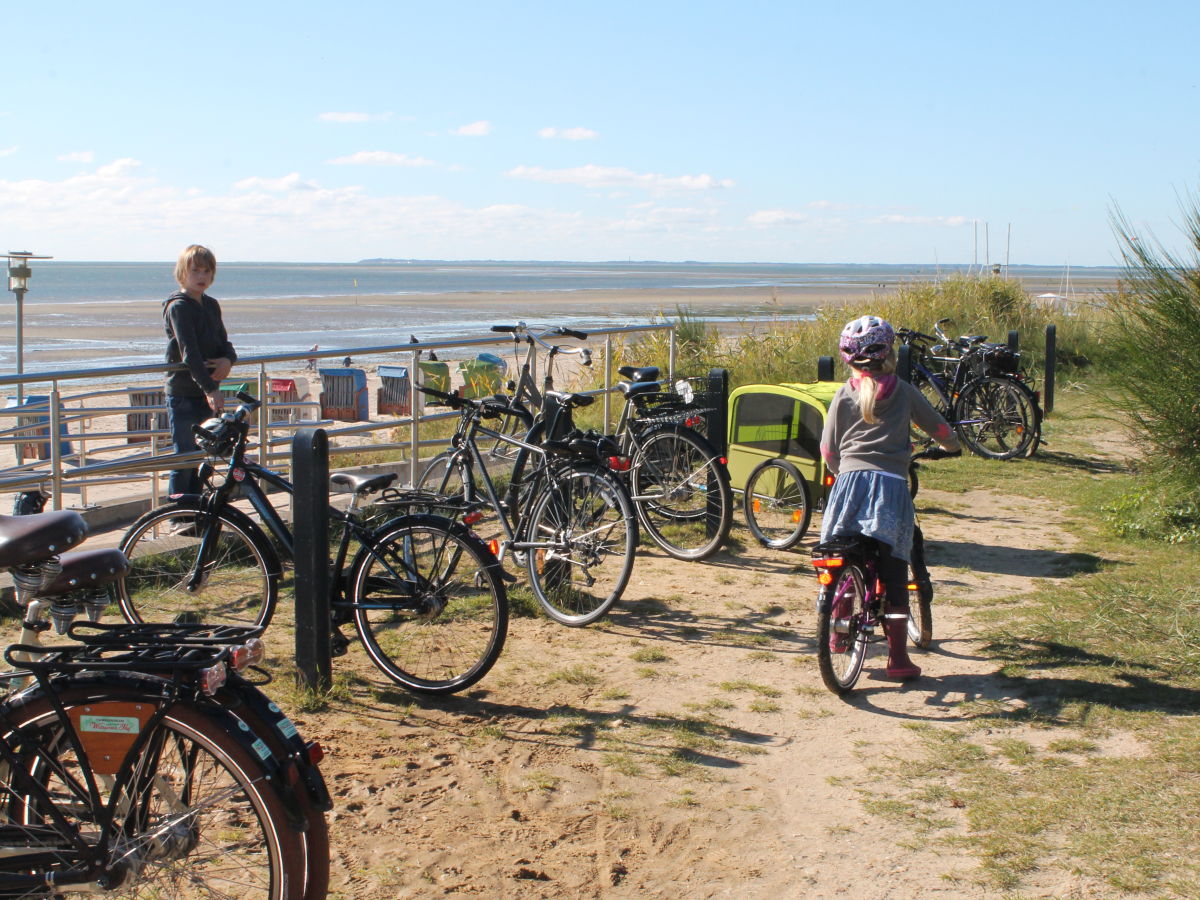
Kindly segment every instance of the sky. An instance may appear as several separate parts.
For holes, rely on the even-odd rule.
[[[0,246],[72,260],[172,260],[187,243],[206,243],[224,261],[353,261],[365,258],[885,263],[1120,264],[1111,215],[1119,208],[1139,234],[1177,250],[1185,206],[1200,176],[1200,67],[1194,62],[1200,5],[1193,2],[853,2],[572,2],[253,2],[188,4],[59,0],[7,10],[0,24]]]

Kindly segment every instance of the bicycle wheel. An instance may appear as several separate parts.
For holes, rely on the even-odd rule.
[[[968,383],[960,393],[955,409],[956,427],[964,443],[974,452],[986,458],[1008,459],[1027,454],[1040,440],[1040,428],[1034,399],[1028,389],[1014,380],[997,376],[983,376]]]
[[[138,519],[125,534],[120,547],[130,561],[130,572],[117,584],[120,609],[126,621],[158,623],[188,621],[218,624],[267,626],[273,616],[277,600],[280,569],[278,559],[266,536],[249,520],[235,510],[223,510],[216,515],[211,545],[200,582],[193,592],[186,587],[195,570],[202,543],[200,511],[195,503],[177,503],[155,509]]]
[[[909,608],[907,631],[909,640],[918,648],[926,649],[931,645],[933,632],[932,601],[932,588],[927,580],[923,583],[910,573]]]
[[[412,691],[431,694],[455,693],[475,683],[489,671],[503,649],[508,623],[507,596],[496,559],[483,544],[462,526],[440,516],[414,515],[391,520],[375,533],[372,546],[362,548],[352,567],[350,597],[362,645],[378,668],[396,683]]]
[[[427,466],[419,478],[415,487],[449,497],[461,497],[464,492],[461,468],[453,464],[458,455],[457,451],[446,451],[434,457]]]
[[[48,869],[66,869],[81,863],[80,842],[95,848],[106,838],[108,858],[100,860],[116,887],[105,895],[127,898],[161,897],[184,898],[236,897],[246,900],[304,900],[305,862],[301,834],[288,823],[281,799],[268,784],[263,767],[226,729],[237,727],[231,717],[213,716],[177,702],[158,720],[134,759],[114,775],[97,775],[98,805],[88,795],[85,777],[90,764],[101,765],[103,753],[80,758],[68,737],[67,728],[47,695],[24,696],[4,707],[4,740],[14,748],[19,768],[6,771],[2,789],[7,831],[26,832]],[[152,691],[139,694],[99,685],[69,685],[56,692],[64,707],[79,722],[92,715],[109,722],[138,720],[137,706],[153,711],[161,702]],[[0,860],[0,884],[5,873],[28,872],[31,865],[17,857]]]
[[[789,549],[801,540],[809,525],[811,514],[810,498],[805,480],[793,464],[783,459],[770,459],[759,464],[748,477],[743,495],[743,509],[750,531],[761,544],[772,549]]]
[[[862,627],[867,618],[865,580],[863,570],[857,565],[849,564],[842,568],[830,592],[829,609],[818,612],[817,644],[818,663],[823,682],[832,691],[840,695],[852,689],[860,676],[870,645]]]
[[[599,470],[580,465],[561,469],[552,477],[534,503],[525,537],[530,547],[526,552],[526,565],[533,592],[548,617],[568,626],[584,626],[602,617],[619,598],[627,584],[632,570],[637,537],[635,511],[623,486]]]
[[[726,541],[733,517],[733,499],[728,474],[711,443],[684,426],[666,426],[652,429],[637,437],[630,475],[631,490],[640,521],[654,542],[672,557],[683,560],[702,560],[716,553]]]

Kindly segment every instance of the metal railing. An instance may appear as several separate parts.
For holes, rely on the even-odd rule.
[[[170,452],[169,432],[154,425],[166,407],[109,403],[108,397],[157,388],[131,382],[140,376],[154,375],[161,386],[165,374],[181,365],[151,365],[74,369],[0,376],[0,388],[20,387],[27,403],[0,410],[0,452],[12,446],[13,464],[0,468],[0,493],[48,489],[53,509],[63,508],[64,492],[80,491],[80,506],[87,506],[88,489],[118,483],[147,482],[152,504],[160,501],[160,473],[200,464],[203,453],[177,454]],[[409,483],[416,483],[423,449],[444,444],[446,439],[422,439],[422,424],[457,415],[447,411],[427,412],[418,385],[419,361],[431,352],[512,345],[510,335],[490,334],[486,336],[458,336],[436,341],[255,356],[239,359],[233,370],[258,369],[252,377],[230,374],[225,383],[256,380],[257,396],[264,399],[256,424],[259,455],[269,464],[288,465],[292,435],[298,427],[320,424],[332,441],[407,427],[408,440],[354,445],[330,446],[330,455],[397,452],[407,460]],[[272,412],[310,410],[314,402],[267,403],[270,370],[303,368],[311,359],[341,362],[346,357],[386,364],[409,363],[411,415],[372,418],[365,422],[334,425],[331,420],[273,420]],[[603,386],[591,392],[602,394],[604,424],[612,422],[611,391],[614,383],[614,337],[653,332],[667,332],[669,347],[668,377],[674,377],[676,347],[674,325],[668,323],[592,330],[586,343],[603,342]],[[133,414],[148,414],[149,427],[112,429],[91,431],[93,420]],[[44,386],[45,402],[28,403],[29,386]],[[82,384],[92,388],[83,394],[63,395],[62,385]],[[121,383],[119,387],[95,387],[95,382]],[[44,448],[44,459],[41,451],[25,454],[30,445]]]

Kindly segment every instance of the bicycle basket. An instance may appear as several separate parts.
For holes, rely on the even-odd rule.
[[[1016,374],[1019,368],[1020,354],[1003,344],[987,344],[979,347],[975,352],[970,355],[970,362],[972,373],[976,375],[1009,375]]]

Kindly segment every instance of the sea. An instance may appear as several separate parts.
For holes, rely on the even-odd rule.
[[[884,289],[904,282],[925,281],[973,271],[971,266],[730,263],[629,261],[585,262],[388,260],[341,263],[220,263],[212,292],[220,301],[241,355],[297,352],[316,344],[327,350],[406,342],[412,335],[423,341],[486,333],[490,325],[522,319],[520,296],[553,296],[562,302],[538,304],[538,325],[567,325],[584,330],[619,324],[645,324],[678,311],[653,305],[631,312],[627,306],[605,311],[602,303],[589,302],[589,292],[655,293],[682,290],[698,297],[738,289],[761,289],[765,301],[773,290],[835,291]],[[36,260],[24,306],[26,372],[63,368],[64,357],[91,359],[102,365],[136,365],[161,361],[163,341],[158,321],[146,323],[146,302],[159,302],[175,289],[172,262],[87,262]],[[355,298],[363,307],[348,315],[344,309],[335,316],[319,304],[298,304],[268,323],[239,317],[239,302],[290,298]],[[733,307],[705,306],[703,317],[718,323],[765,316],[781,319],[810,317],[810,312],[766,303]],[[1062,280],[1062,267],[1012,266],[1008,275],[1049,285]],[[1112,282],[1121,274],[1117,268],[1075,268],[1069,278]],[[100,333],[100,329],[135,325],[146,325],[144,336],[114,341]],[[440,295],[495,295],[493,304],[445,302]],[[15,349],[0,345],[0,373],[14,372]]]

